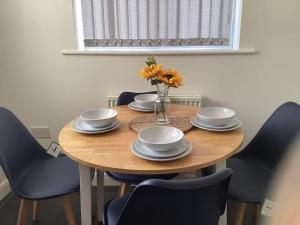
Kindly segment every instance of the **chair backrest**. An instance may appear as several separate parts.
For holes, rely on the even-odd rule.
[[[265,123],[245,149],[238,154],[237,157],[245,157],[254,160],[259,163],[271,172],[275,169],[289,148],[289,146],[300,132],[300,106],[293,102],[287,102],[278,107],[275,111]]]
[[[17,185],[18,179],[22,177],[22,174],[24,174],[37,162],[41,159],[48,157],[43,150],[43,149],[21,122],[15,115],[4,107],[0,107],[0,164],[4,172],[7,177],[12,188],[14,190],[15,185]]]
[[[133,101],[134,101],[134,97],[140,94],[155,94],[158,92],[154,91],[149,91],[151,92],[144,92],[140,93],[134,92],[122,92],[119,96],[117,100],[116,106],[117,104],[117,106],[126,105]]]
[[[197,225],[201,224],[210,225],[217,225],[220,217],[224,212],[227,196],[228,186],[232,173],[233,173],[231,169],[225,169],[225,170],[207,177],[183,181],[157,180],[159,179],[148,180],[143,182],[137,186],[129,198],[119,218],[117,225],[156,225],[160,224],[165,225]]]

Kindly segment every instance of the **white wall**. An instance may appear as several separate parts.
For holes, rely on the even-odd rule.
[[[75,39],[73,27],[71,0],[67,1],[55,0],[50,1],[42,0],[37,1],[32,0],[20,1],[1,1],[0,6],[0,104],[8,107],[16,113],[26,125],[49,125],[52,133],[52,139],[56,138],[58,132],[67,121],[75,117],[83,110],[99,106],[106,106],[106,94],[128,90],[148,90],[150,85],[136,75],[144,63],[144,56],[64,56],[60,54],[61,49],[73,49],[75,45]],[[185,81],[185,86],[172,92],[180,94],[204,94],[210,98],[209,104],[224,105],[235,109],[238,115],[242,119],[246,143],[250,140],[260,126],[277,106],[286,101],[292,100],[300,103],[300,70],[299,55],[300,19],[299,14],[300,2],[295,0],[286,1],[256,0],[244,0],[241,39],[241,47],[253,47],[260,52],[254,55],[209,55],[187,56],[160,56],[159,61],[167,67],[173,67],[177,69],[183,74]],[[47,145],[49,140],[43,140],[43,144]]]

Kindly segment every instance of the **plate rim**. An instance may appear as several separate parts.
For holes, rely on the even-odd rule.
[[[188,155],[192,152],[192,143],[190,141],[186,140],[188,144],[187,150],[181,154],[178,155],[172,158],[152,158],[148,156],[144,155],[139,155],[142,153],[135,152],[133,143],[131,144],[130,149],[132,153],[136,156],[145,160],[152,161],[158,161],[162,162],[171,161],[183,158]]]
[[[235,127],[224,129],[217,129],[205,127],[199,125],[193,121],[193,117],[190,121],[192,125],[200,129],[211,131],[219,132],[223,132],[232,131],[237,129],[241,127],[242,126],[242,122],[241,122],[237,125]]]
[[[90,132],[94,132],[107,130],[112,128],[116,126],[120,121],[117,119],[110,125],[106,127],[104,127],[100,129],[94,128],[96,129],[92,130],[81,129],[78,125],[79,122],[83,120],[79,118],[80,119],[75,120],[74,123],[76,124],[74,124],[76,128],[78,128],[80,130]]]
[[[140,108],[136,107],[131,104],[132,102],[128,104],[128,108],[129,108],[136,111],[147,112],[153,112],[154,111],[154,107],[153,109],[148,108],[150,109],[142,108]]]
[[[147,110],[154,109],[154,104],[153,107],[141,107],[137,106],[135,101],[131,101],[133,102],[128,103],[132,105],[136,108],[143,109]]]
[[[105,130],[93,131],[89,131],[81,130],[76,128],[75,125],[74,120],[71,125],[71,129],[75,132],[85,134],[97,134],[104,133],[117,129],[120,125],[121,124],[119,120],[118,120],[117,124],[113,127],[109,129]]]
[[[189,144],[187,140],[183,139],[180,141],[184,143],[184,147],[182,151],[178,153],[174,154],[170,156],[171,155],[167,156],[156,156],[150,155],[145,153],[138,149],[140,148],[137,147],[137,143],[140,142],[138,139],[135,139],[133,142],[134,145],[136,150],[141,153],[147,156],[157,158],[168,158],[177,156],[184,153],[187,149]],[[149,149],[152,151],[154,150]]]
[[[198,122],[197,117],[198,116],[195,116],[191,119],[195,120],[193,121],[200,126],[209,128],[214,129],[221,129],[219,130],[224,129],[229,129],[239,125],[241,122],[241,120],[236,117],[235,118],[237,121],[235,125],[234,126],[224,127],[219,126],[219,127],[217,126],[202,124]]]

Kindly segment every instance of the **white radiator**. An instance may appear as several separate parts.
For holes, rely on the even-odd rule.
[[[204,106],[203,105],[204,96],[198,95],[170,95],[169,98],[170,96],[171,103],[176,104],[188,105],[198,107]],[[118,95],[108,95],[107,98],[107,104],[109,108],[114,107],[116,104],[118,97]]]

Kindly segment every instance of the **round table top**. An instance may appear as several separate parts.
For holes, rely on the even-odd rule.
[[[192,152],[183,158],[172,161],[164,162],[158,162],[150,161],[137,157],[129,150],[132,143],[137,137],[137,133],[129,128],[129,124],[131,120],[142,113],[130,109],[126,106],[118,106],[114,108],[119,113],[118,118],[121,122],[120,127],[113,131],[105,133],[92,135],[82,134],[75,132],[71,129],[71,121],[59,132],[59,142],[62,147],[65,154],[79,163],[90,167],[106,171],[136,174],[154,174],[182,172],[199,169],[225,160],[235,153],[243,141],[243,133],[241,129],[227,132],[212,132],[194,128],[185,133],[184,138],[192,143]],[[187,117],[193,117],[200,108],[175,104],[170,106],[170,112]]]

